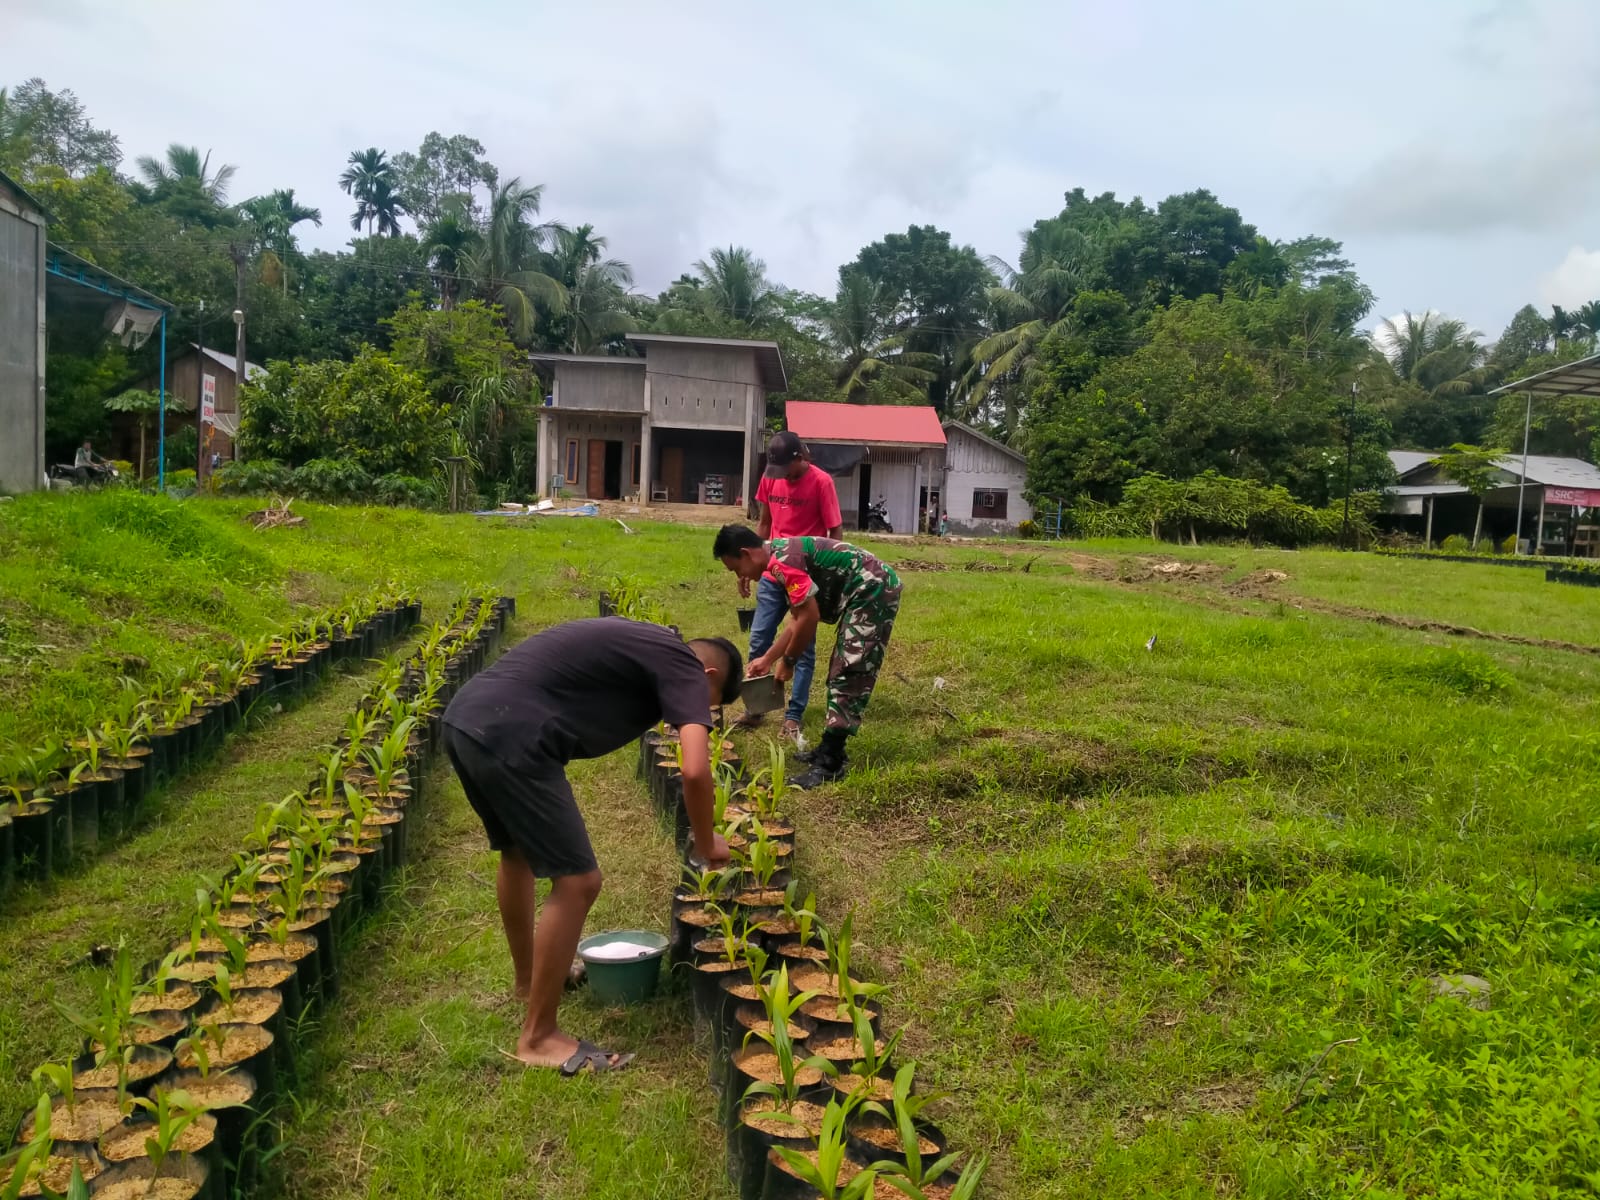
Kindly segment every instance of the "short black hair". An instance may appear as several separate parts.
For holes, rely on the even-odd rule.
[[[757,532],[745,525],[736,523],[724,525],[716,536],[713,547],[713,556],[719,560],[726,557],[737,556],[744,550],[757,548],[764,543]]]
[[[726,659],[725,674],[721,696],[722,705],[730,704],[739,698],[744,670],[742,657],[737,647],[728,639],[720,637],[694,639],[688,644],[693,645],[699,644],[711,646],[721,652]]]

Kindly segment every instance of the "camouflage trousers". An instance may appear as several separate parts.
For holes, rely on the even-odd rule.
[[[855,732],[862,720],[884,659],[901,597],[900,581],[893,570],[884,565],[882,569],[883,578],[872,580],[871,586],[846,597],[828,670],[826,728]]]

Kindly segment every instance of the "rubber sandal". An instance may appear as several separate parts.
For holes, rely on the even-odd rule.
[[[730,724],[729,729],[745,731],[755,730],[761,727],[763,723],[763,716],[755,714],[744,714]]]
[[[635,1059],[634,1053],[616,1055],[617,1062],[611,1062],[613,1054],[588,1041],[580,1040],[577,1049],[559,1068],[561,1075],[569,1078],[583,1072],[586,1068],[594,1075],[623,1069]]]

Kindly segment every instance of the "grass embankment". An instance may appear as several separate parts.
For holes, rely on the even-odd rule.
[[[1385,626],[1328,605],[1580,643],[1600,643],[1600,620],[1534,571],[1336,555],[1140,545],[1008,548],[883,544],[885,558],[947,564],[948,570],[910,572],[894,644],[847,783],[802,805],[802,863],[830,919],[856,906],[859,932],[928,1084],[956,1091],[944,1117],[957,1145],[996,1152],[989,1195],[1323,1195],[1578,1193],[1596,1169],[1597,858],[1594,815],[1600,661],[1588,655]],[[327,1074],[305,1086],[290,1159],[298,1189],[445,1194],[422,1180],[443,1137],[449,1176],[491,1194],[535,1187],[560,1195],[717,1194],[719,1147],[688,1095],[704,1076],[683,1047],[682,1007],[670,1000],[627,1021],[574,1006],[573,1024],[645,1053],[629,1075],[572,1086],[516,1072],[497,1054],[516,1018],[498,999],[510,976],[495,926],[489,859],[453,787],[439,806],[438,846],[362,953],[327,1027]],[[483,580],[516,592],[528,625],[594,611],[579,572],[621,570],[645,579],[686,633],[733,630],[734,589],[709,555],[707,530],[560,520],[538,525],[308,507],[309,527],[244,534],[262,569],[261,603],[394,575],[436,598]],[[581,788],[609,879],[601,923],[664,923],[667,849],[637,835],[645,804],[622,757],[585,769]],[[1430,977],[1465,969],[1493,984],[1489,1011],[1434,997]],[[242,505],[191,506],[180,515],[234,538]],[[1221,565],[1177,576],[1149,569],[1165,560]]]

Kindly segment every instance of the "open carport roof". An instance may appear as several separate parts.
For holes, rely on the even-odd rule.
[[[1492,390],[1490,394],[1527,393],[1542,396],[1580,396],[1600,399],[1600,353],[1522,378]]]

